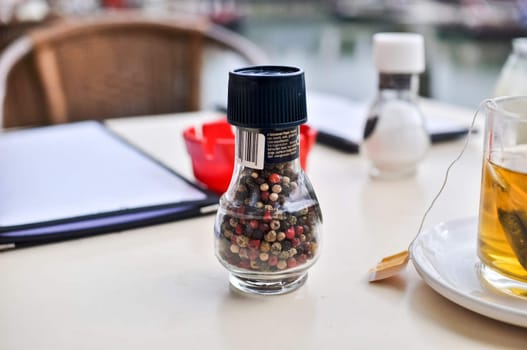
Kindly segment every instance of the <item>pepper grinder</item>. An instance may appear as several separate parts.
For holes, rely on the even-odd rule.
[[[415,174],[419,162],[423,159],[430,145],[430,137],[425,127],[425,122],[422,114],[417,104],[418,74],[425,70],[424,41],[420,34],[408,33],[378,33],[373,36],[373,50],[374,64],[379,73],[378,88],[378,93],[369,110],[361,150],[370,162],[370,175],[375,178],[386,179],[395,179],[402,178]]]
[[[314,264],[319,254],[322,217],[317,198],[310,182],[300,166],[299,155],[299,125],[307,121],[304,73],[300,68],[277,66],[254,66],[231,71],[229,77],[227,121],[235,127],[235,165],[229,188],[220,199],[220,203],[215,222],[215,251],[218,259],[230,273],[230,282],[236,289],[248,293],[262,295],[282,294],[293,291],[305,283],[308,269]]]

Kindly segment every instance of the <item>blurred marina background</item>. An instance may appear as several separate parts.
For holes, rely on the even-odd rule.
[[[427,69],[422,78],[421,94],[452,104],[474,107],[484,98],[492,96],[497,79],[511,49],[511,39],[527,35],[527,0],[496,0],[492,1],[464,0],[433,1],[429,0],[306,0],[271,0],[267,1],[247,0],[204,1],[200,0],[48,0],[1,0],[0,5],[0,42],[3,48],[20,33],[32,27],[40,25],[58,16],[89,16],[104,9],[136,8],[153,15],[185,12],[205,15],[215,22],[231,29],[246,37],[265,51],[273,64],[297,65],[305,69],[308,88],[360,100],[372,98],[376,91],[376,74],[371,61],[371,38],[374,33],[382,31],[422,32],[426,39]],[[227,74],[222,71],[214,74]]]

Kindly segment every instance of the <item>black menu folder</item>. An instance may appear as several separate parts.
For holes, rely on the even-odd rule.
[[[192,183],[124,140],[106,128],[101,122],[86,121],[61,125],[0,132],[0,245],[29,245],[117,231],[191,217],[214,212],[217,206],[218,197]],[[177,152],[173,157],[182,157]]]

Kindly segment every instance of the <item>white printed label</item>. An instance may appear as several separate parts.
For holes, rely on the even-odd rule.
[[[238,159],[242,165],[255,169],[263,169],[264,165],[265,140],[265,136],[257,131],[238,128],[237,131],[237,145],[236,154]]]

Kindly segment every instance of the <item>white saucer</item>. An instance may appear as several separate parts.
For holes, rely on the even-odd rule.
[[[519,326],[527,327],[527,299],[511,296],[486,286],[480,281],[478,270],[478,259],[476,251],[477,233],[477,218],[470,218],[442,223],[432,228],[422,232],[411,247],[411,257],[417,271],[429,286],[448,299],[468,309],[491,318]]]

